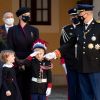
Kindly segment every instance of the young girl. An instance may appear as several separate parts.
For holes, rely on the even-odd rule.
[[[31,96],[31,100],[46,100],[46,96],[49,96],[51,94],[52,82],[52,77],[51,70],[52,66],[51,62],[46,60],[45,58],[44,60],[44,54],[45,54],[47,49],[46,44],[43,40],[38,39],[33,45],[33,53],[29,55],[31,56],[27,57],[28,58],[24,60],[23,64],[24,64],[31,67],[31,80],[30,84]]]
[[[15,60],[15,55],[14,57],[15,53],[13,51],[9,50],[5,50],[1,51],[0,57],[2,62],[4,63],[2,67],[3,67],[2,70],[2,84],[0,92],[0,100],[22,100],[21,97],[20,92],[17,85],[15,72],[13,66],[13,64]]]

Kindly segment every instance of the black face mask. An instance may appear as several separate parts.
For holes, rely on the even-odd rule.
[[[80,23],[79,19],[75,17],[76,18],[72,18],[72,23],[75,23],[73,24],[78,25]]]
[[[78,18],[81,24],[83,24],[85,19],[83,16],[78,16]]]
[[[23,14],[22,19],[24,22],[29,22],[30,20],[30,16],[24,16]]]

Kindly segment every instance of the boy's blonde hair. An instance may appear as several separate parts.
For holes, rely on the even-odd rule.
[[[8,58],[10,54],[15,54],[15,52],[11,50],[2,50],[0,54],[0,60],[5,63],[7,62],[7,58]]]

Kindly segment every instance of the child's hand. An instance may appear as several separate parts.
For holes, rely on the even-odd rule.
[[[51,93],[51,88],[47,88],[46,92],[46,96],[49,96]]]
[[[39,51],[35,51],[29,55],[32,57],[33,57],[37,55],[38,53],[39,55]]]
[[[45,54],[44,57],[45,58],[48,60],[56,59],[57,58],[55,52],[52,52]]]
[[[7,91],[6,92],[6,96],[11,96],[11,91],[9,90]]]

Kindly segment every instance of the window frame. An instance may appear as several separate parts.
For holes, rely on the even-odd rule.
[[[41,4],[42,8],[41,9],[37,8],[36,4],[37,6],[36,2],[37,4],[37,0],[31,0],[31,6],[30,4],[31,10],[31,20],[30,24],[35,25],[51,25],[51,0],[47,0],[48,2],[47,1],[48,8],[43,8],[43,0],[40,1],[42,1]],[[37,14],[37,10],[41,10],[41,17],[42,15],[41,19],[42,17],[42,21],[37,21],[36,18],[37,20],[36,12]],[[46,10],[48,11],[47,18],[48,20],[47,21],[43,21],[43,11]],[[24,5],[20,4],[22,3],[22,0],[19,0],[19,6],[21,7]],[[25,0],[24,6],[26,6],[27,8],[27,0]]]

